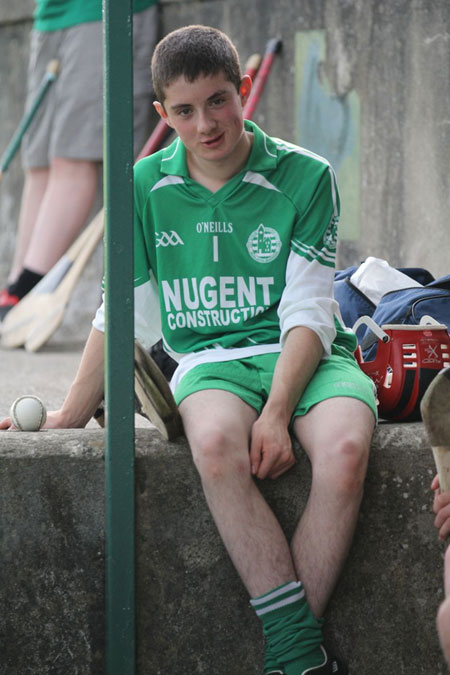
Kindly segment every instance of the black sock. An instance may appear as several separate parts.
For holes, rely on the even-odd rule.
[[[35,272],[24,267],[21,273],[15,282],[8,287],[8,291],[11,295],[15,295],[21,299],[42,279],[43,275]]]

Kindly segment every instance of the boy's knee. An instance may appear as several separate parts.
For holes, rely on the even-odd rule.
[[[234,474],[239,475],[246,474],[250,475],[250,470],[248,453],[240,452],[235,439],[225,431],[216,429],[205,433],[192,449],[193,460],[203,482],[213,482]]]
[[[329,485],[334,485],[337,490],[343,494],[349,496],[358,496],[362,491],[368,464],[369,451],[369,447],[359,439],[354,437],[351,433],[336,440],[327,452],[325,460],[321,461],[319,470]]]
[[[340,457],[342,458],[343,470],[343,487],[349,491],[358,492],[362,489],[367,469],[369,453],[369,448],[356,439],[349,438],[343,440],[340,450]]]

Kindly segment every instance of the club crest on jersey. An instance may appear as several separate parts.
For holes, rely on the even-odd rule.
[[[326,247],[330,249],[335,249],[337,244],[337,230],[338,218],[337,216],[333,216],[327,229],[323,237],[323,242]]]
[[[173,230],[171,230],[170,233],[164,231],[160,233],[155,232],[156,243],[156,247],[162,246],[164,247],[180,245],[184,245],[184,243],[179,235]]]
[[[258,262],[265,263],[271,262],[273,260],[277,257],[281,249],[282,243],[277,231],[274,229],[260,224],[258,228],[250,234],[247,243],[247,249],[251,257]]]

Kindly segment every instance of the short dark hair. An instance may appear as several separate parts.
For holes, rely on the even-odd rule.
[[[160,41],[155,49],[152,60],[152,77],[153,87],[158,100],[163,104],[165,97],[165,88],[180,76],[184,76],[189,82],[193,82],[201,75],[205,76],[214,75],[222,71],[227,79],[235,85],[238,92],[241,81],[241,72],[238,53],[235,47],[227,35],[218,29],[201,25],[190,25],[171,32]]]

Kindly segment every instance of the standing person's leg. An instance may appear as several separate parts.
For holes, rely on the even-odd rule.
[[[83,228],[95,201],[103,151],[103,104],[102,97],[103,77],[102,22],[92,22],[50,34],[33,33],[29,70],[30,88],[29,97],[33,95],[49,58],[59,58],[62,64],[61,73],[24,140],[24,163],[33,180],[25,190],[15,257],[9,280],[14,283],[24,267],[41,275],[45,274],[60,258]],[[158,10],[156,5],[135,15],[133,20],[134,32],[134,126],[135,146],[139,150],[148,132],[151,106],[151,84],[148,70],[152,51],[157,36]],[[20,298],[30,289],[25,282]],[[46,171],[46,180],[36,180]]]
[[[98,184],[99,168],[103,153],[102,72],[101,22],[93,22],[58,31],[44,32],[33,31],[30,54],[28,96],[33,96],[48,62],[52,58],[58,58],[62,66],[59,75],[42,105],[23,140],[22,155],[27,177],[23,198],[14,265],[9,278],[11,282],[0,298],[0,319],[4,316],[14,304],[29,292],[60,258],[83,228],[94,203]]]
[[[15,249],[13,261],[8,280],[9,285],[16,281],[24,265],[24,260],[29,243],[40,207],[45,194],[48,182],[49,172],[47,167],[28,169],[25,175],[25,181],[22,195]]]
[[[355,398],[339,397],[325,400],[313,407],[305,416],[295,418],[294,432],[310,459],[312,467],[312,481],[310,494],[307,505],[294,535],[291,546],[297,572],[304,583],[309,604],[316,617],[321,617],[343,566],[350,547],[361,502],[371,440],[374,428],[374,414],[368,405]]]
[[[102,26],[101,22],[88,22],[60,31],[56,52],[61,62],[61,70],[52,92],[52,107],[49,113],[46,149],[49,178],[47,188],[38,213],[27,253],[24,260],[24,267],[44,275],[57,262],[84,227],[95,200],[98,184],[99,171],[103,155],[103,103],[101,94],[103,81]],[[30,139],[29,162],[36,162],[37,150]]]
[[[57,79],[43,101],[23,139],[21,149],[25,179],[21,202],[15,250],[6,288],[0,292],[0,320],[39,280],[40,276],[30,272],[22,276],[24,259],[35,224],[38,213],[48,185],[49,172],[48,149],[52,123],[52,117],[55,104]],[[61,40],[61,31],[46,33],[32,30],[31,35],[27,82],[27,97],[24,109],[28,109],[37,94],[49,60],[59,58],[58,52]]]
[[[37,214],[24,261],[22,266],[42,275],[46,274],[65,252],[80,232],[87,219],[92,208],[96,197],[100,163],[92,161],[73,160],[57,157],[51,160],[47,187]]]
[[[80,232],[86,221],[94,203],[98,185],[99,163],[86,161],[56,158],[50,162],[50,169],[28,169],[22,201],[14,264],[10,276],[12,280],[0,296],[0,319],[3,319],[9,310],[32,289],[63,255]]]

